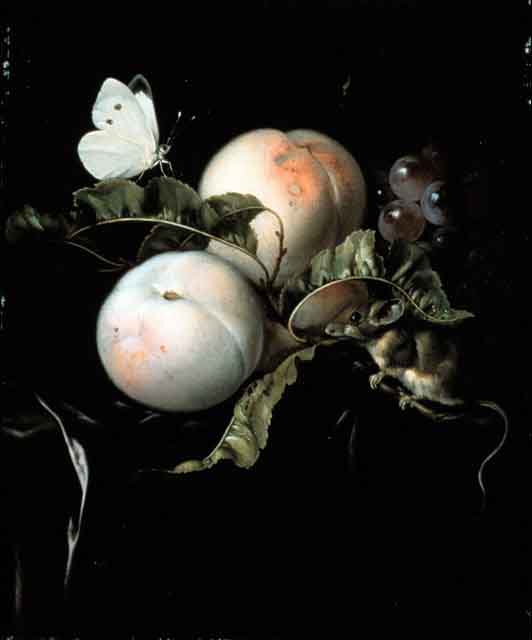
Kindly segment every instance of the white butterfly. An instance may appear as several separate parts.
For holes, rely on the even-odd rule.
[[[78,146],[78,155],[86,170],[96,178],[100,180],[111,178],[132,178],[157,165],[161,166],[164,175],[162,164],[171,164],[164,158],[170,149],[169,145],[159,144],[159,133],[151,89],[146,79],[141,75],[136,75],[128,86],[113,78],[107,78],[101,86],[92,110],[92,119],[97,131],[91,131],[82,137]]]

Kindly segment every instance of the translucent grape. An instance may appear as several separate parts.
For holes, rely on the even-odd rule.
[[[426,225],[426,221],[421,211],[420,207],[417,203],[400,200],[395,200],[386,205],[381,211],[378,222],[378,228],[383,238],[389,242],[397,239],[401,239],[409,241],[416,241],[422,235]]]
[[[390,186],[392,190],[398,198],[408,201],[416,201],[420,200],[426,188],[436,177],[436,173],[432,163],[423,160],[417,156],[410,155],[399,158],[391,167],[388,178]]]
[[[438,180],[433,182],[426,188],[421,200],[421,210],[426,219],[433,224],[439,226],[449,224],[451,217],[448,202],[447,184],[442,180]]]

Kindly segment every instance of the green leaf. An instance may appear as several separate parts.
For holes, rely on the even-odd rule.
[[[43,239],[52,240],[60,240],[66,237],[76,225],[76,215],[72,213],[52,215],[48,213],[40,214],[31,206],[25,205],[21,211],[16,211],[7,218],[5,229],[5,235],[6,239],[9,244],[15,244],[25,241],[30,241]]]
[[[219,241],[240,250],[258,265],[267,276],[266,267],[256,258],[257,238],[249,223],[265,208],[254,196],[230,193],[203,201],[193,188],[174,178],[162,177],[152,179],[144,188],[129,180],[121,179],[104,180],[91,187],[80,189],[74,193],[74,210],[66,214],[40,214],[29,206],[9,217],[7,221],[5,232],[8,241],[12,243],[28,239],[72,240],[83,234],[85,243],[90,242],[91,250],[96,254],[94,243],[104,241],[108,234],[91,239],[85,235],[96,227],[103,228],[116,222],[129,225],[134,223],[148,225],[149,230],[142,240],[136,254],[137,260],[142,260],[164,251],[177,250],[205,250],[211,241]],[[76,239],[77,246],[81,246],[81,239]],[[280,228],[280,244],[283,236]]]
[[[283,317],[287,318],[305,298],[325,285],[350,278],[358,278],[367,282],[369,289],[372,281],[383,283],[391,288],[390,297],[400,295],[405,299],[411,312],[426,321],[434,323],[450,325],[460,322],[473,316],[469,311],[452,309],[445,293],[439,276],[431,267],[427,254],[418,244],[401,241],[394,242],[386,255],[380,255],[376,247],[376,238],[374,230],[357,230],[348,236],[344,242],[335,248],[322,251],[313,258],[309,266],[303,273],[287,282],[280,294],[279,305]],[[345,295],[352,295],[348,287]]]
[[[222,195],[212,196],[206,199],[209,204],[216,213],[218,218],[224,217],[237,211],[243,209],[255,208],[255,210],[247,213],[250,213],[247,221],[251,221],[255,215],[265,208],[257,197],[250,194],[243,194],[235,192],[229,192]]]
[[[76,206],[91,213],[95,222],[110,221],[123,218],[153,219],[154,223],[160,221],[171,222],[207,231],[217,219],[193,188],[174,178],[162,177],[152,179],[144,188],[129,180],[117,179],[102,181],[94,187],[78,190],[74,195]],[[142,260],[164,251],[180,249],[185,241],[188,249],[204,249],[208,243],[208,239],[189,230],[155,224],[143,240],[137,253],[137,258]]]
[[[214,196],[203,202],[196,192],[182,182],[168,178],[160,178],[152,181],[147,188],[146,206],[149,213],[161,219],[193,227],[210,235],[232,243],[255,255],[257,247],[257,237],[249,223],[264,208],[255,197],[232,193],[221,196]],[[139,258],[145,258],[165,250],[188,249],[205,249],[209,243],[209,238],[186,230],[157,226],[146,236],[139,251]]]
[[[350,234],[344,242],[332,249],[321,250],[312,260],[308,268],[301,274],[287,281],[281,292],[280,299],[280,308],[283,315],[287,316],[304,297],[319,287],[334,281],[340,280],[350,277],[384,277],[384,260],[377,252],[375,246],[375,232],[371,230],[357,230]]]
[[[391,246],[386,262],[386,277],[395,285],[407,294],[407,300],[410,300],[412,312],[430,322],[450,324],[457,323],[474,316],[473,314],[465,310],[452,309],[439,276],[431,267],[428,256],[421,246],[404,241],[395,241]]]
[[[309,281],[313,288],[333,281],[355,276],[365,276],[382,277],[384,273],[383,260],[375,250],[375,232],[371,230],[357,230],[348,236],[344,242],[332,249],[328,249],[318,253],[312,261],[310,266]]]
[[[283,396],[287,386],[294,384],[298,377],[297,361],[310,361],[314,358],[315,345],[292,354],[281,363],[276,370],[251,383],[235,406],[233,416],[222,438],[212,452],[203,460],[188,460],[175,467],[174,473],[183,473],[208,469],[221,460],[226,459],[232,460],[238,467],[249,468],[254,465],[258,458],[261,450],[265,448],[268,438],[268,430],[272,420],[273,410]]]
[[[209,231],[215,235],[241,247],[253,254],[257,252],[257,236],[250,224],[257,214],[265,210],[264,206],[255,196],[236,193],[227,193],[223,195],[209,197],[206,202],[215,213],[217,218]]]
[[[85,212],[90,213],[94,221],[110,220],[115,218],[139,216],[143,214],[145,196],[144,189],[132,181],[123,179],[111,179],[97,183],[94,187],[84,188],[74,192],[74,206]]]
[[[208,231],[210,220],[210,212],[197,193],[190,187],[184,183],[173,178],[162,177],[153,179],[147,185],[145,191],[145,209],[144,216],[150,216],[157,219],[184,225],[204,231]],[[163,225],[155,225],[144,239],[139,249],[137,257],[142,260],[162,252],[172,250],[179,250],[183,248],[200,250],[206,248],[209,241],[207,237],[194,233],[189,230]]]
[[[143,215],[149,215],[164,220],[171,221],[196,227],[203,228],[201,211],[202,207],[202,200],[195,190],[186,184],[174,178],[162,177],[152,179],[145,188],[145,199],[143,211]]]
[[[289,318],[287,327],[290,334],[299,341],[317,341],[321,343],[325,340],[330,340],[330,336],[326,332],[326,328],[338,315],[347,311],[351,314],[353,309],[361,309],[369,306],[369,294],[368,287],[365,282],[357,277],[348,277],[341,280],[336,280],[319,287],[307,295],[300,304],[295,307]]]

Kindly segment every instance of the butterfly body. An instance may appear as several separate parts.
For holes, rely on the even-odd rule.
[[[113,78],[107,78],[102,85],[96,99],[92,112],[92,121],[97,130],[89,132],[82,137],[78,146],[78,154],[82,163],[89,173],[99,180],[114,178],[131,178],[143,173],[157,165],[169,164],[165,157],[169,150],[169,145],[159,145],[159,133],[151,89],[146,79],[138,74],[128,86]]]

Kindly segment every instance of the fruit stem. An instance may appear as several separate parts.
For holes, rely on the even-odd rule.
[[[176,292],[171,290],[164,292],[163,297],[167,300],[171,301],[176,300],[184,298]]]
[[[249,253],[263,269],[267,277],[265,281],[261,279],[261,282],[270,303],[279,318],[281,317],[278,303],[273,293],[273,284],[278,276],[283,257],[286,253],[286,249],[284,246],[284,225],[282,220],[278,213],[272,209],[261,205],[252,205],[231,211],[223,215],[218,222],[218,224],[223,220],[229,217],[245,212],[256,210],[257,212],[266,211],[275,216],[279,225],[279,230],[275,232],[279,240],[279,253],[271,276],[262,262],[256,255]],[[184,247],[194,234],[192,232],[183,242],[180,246],[180,249]],[[238,245],[233,246],[240,248]]]
[[[268,273],[268,278],[266,284],[266,288],[272,288],[279,272],[281,263],[286,251],[284,244],[284,225],[282,220],[278,213],[271,208],[261,205],[252,205],[234,210],[225,214],[220,219],[219,223],[226,218],[232,216],[245,212],[256,210],[257,212],[264,211],[268,212],[275,216],[279,225],[279,231],[275,232],[279,240],[279,252],[273,272],[271,276]],[[255,259],[260,262],[258,258]]]

